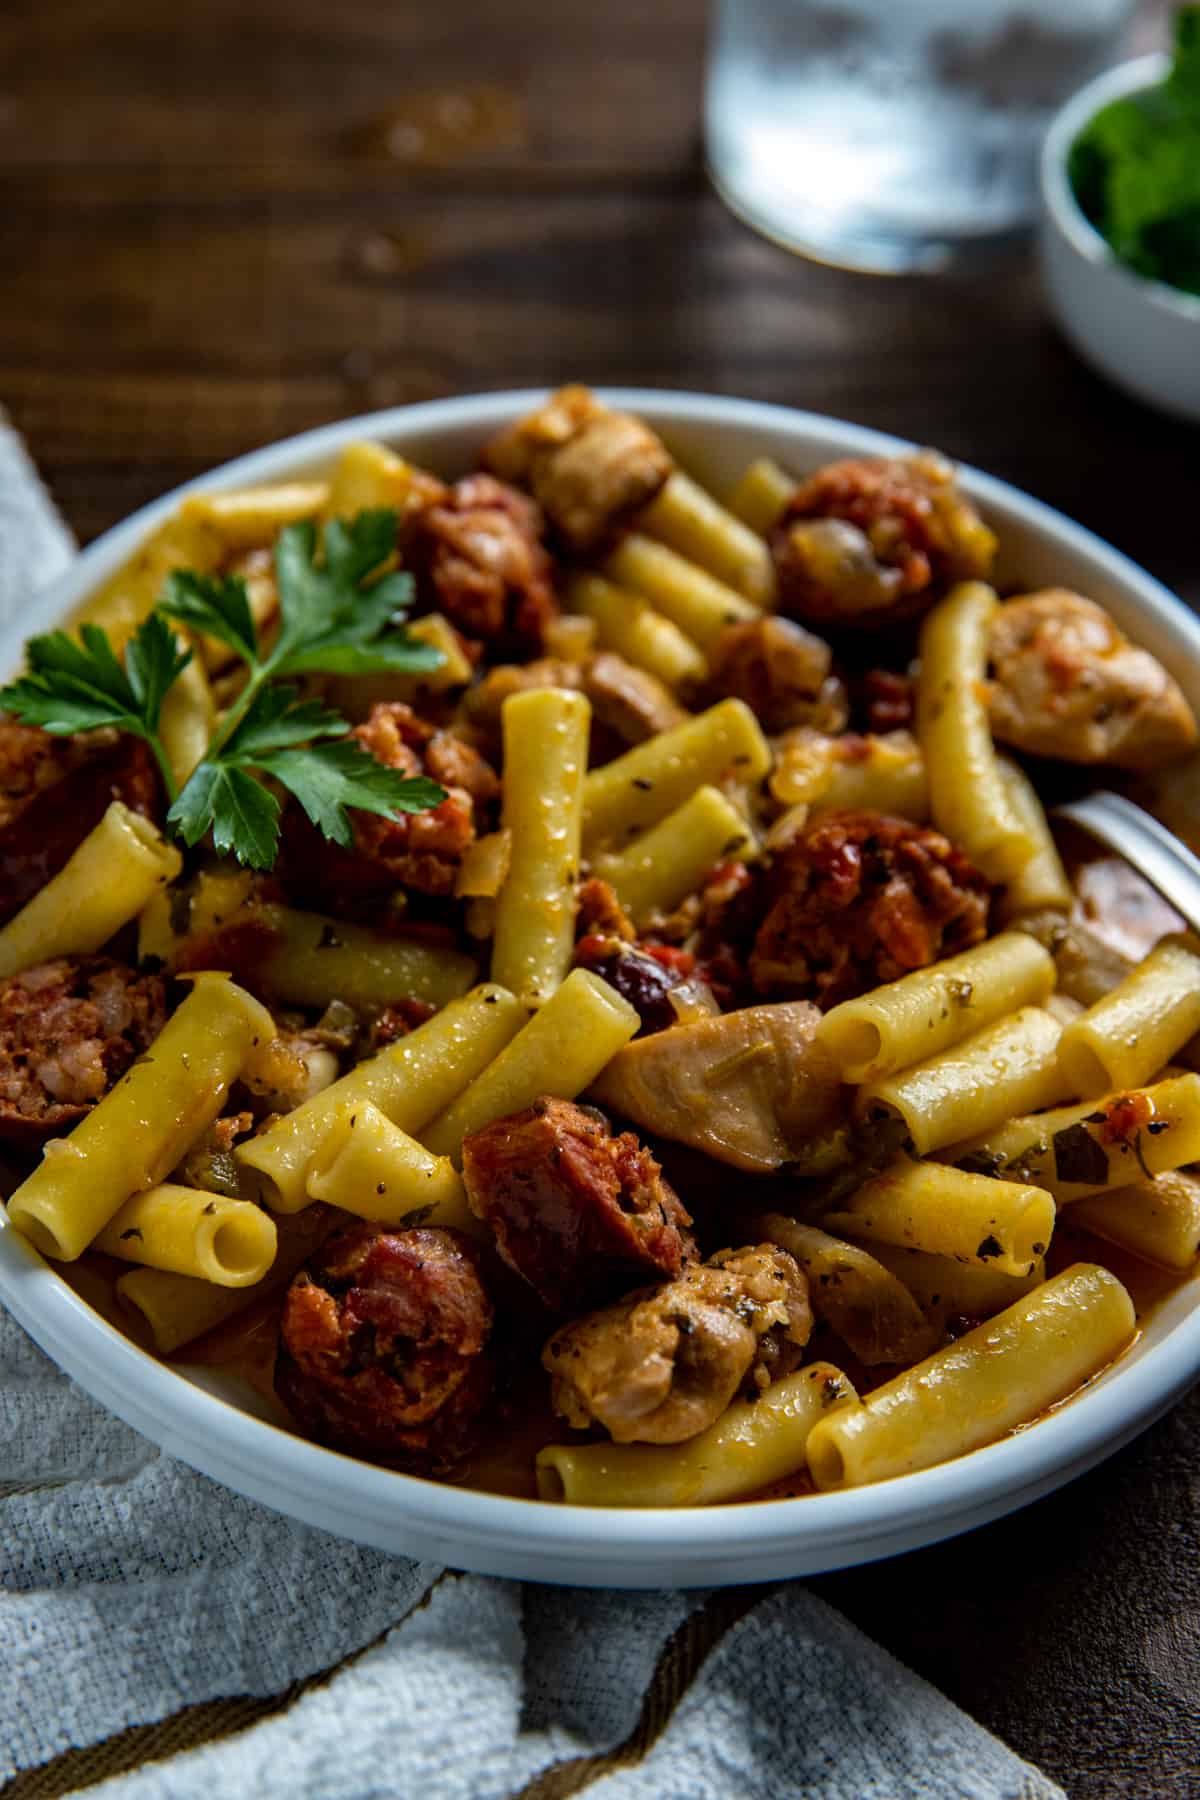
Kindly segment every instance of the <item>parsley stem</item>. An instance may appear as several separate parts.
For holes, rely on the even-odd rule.
[[[169,807],[178,799],[179,789],[174,773],[164,747],[157,733],[151,733],[146,735],[144,740],[148,745],[154,757],[162,777],[166,791]]]

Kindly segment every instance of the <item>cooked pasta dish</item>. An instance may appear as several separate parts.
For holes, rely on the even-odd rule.
[[[1129,1349],[1142,1309],[1192,1268],[1200,1245],[1200,945],[1134,871],[1052,834],[1042,798],[1103,768],[1143,785],[1196,749],[1197,723],[1174,678],[1086,593],[996,589],[997,536],[934,451],[787,470],[764,457],[720,500],[695,481],[646,423],[570,386],[492,439],[468,475],[416,467],[377,442],[350,444],[326,478],[188,497],[88,602],[70,630],[31,640],[26,669],[0,695],[0,1142],[9,1223],[112,1320],[163,1358],[225,1365],[256,1385],[279,1421],[331,1448],[413,1474],[572,1504],[666,1507],[838,1489],[900,1476],[990,1444],[1063,1403]]]

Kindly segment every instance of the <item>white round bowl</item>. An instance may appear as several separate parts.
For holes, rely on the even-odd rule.
[[[1083,87],[1057,114],[1044,141],[1040,167],[1041,196],[1039,245],[1047,299],[1065,335],[1080,354],[1098,370],[1135,397],[1188,420],[1200,420],[1200,299],[1127,268],[1081,211],[1070,186],[1067,170],[1070,148],[1084,127],[1110,102],[1159,84],[1171,65],[1166,55],[1149,55],[1117,67]]]
[[[1062,1410],[1004,1441],[940,1467],[862,1489],[793,1500],[666,1511],[608,1511],[502,1498],[393,1473],[319,1447],[274,1424],[245,1385],[210,1368],[169,1366],[142,1351],[89,1308],[0,1214],[0,1298],[43,1349],[88,1392],[174,1456],[257,1501],[325,1530],[391,1551],[487,1573],[566,1583],[632,1587],[731,1584],[819,1572],[911,1549],[985,1523],[1045,1494],[1107,1456],[1159,1416],[1200,1374],[1200,1276],[1179,1289],[1154,1313],[1131,1352]],[[1004,579],[1077,586],[1111,608],[1121,624],[1173,668],[1193,703],[1200,708],[1200,622],[1145,572],[1088,532],[1002,482],[966,469],[963,483],[1001,533]],[[647,417],[692,471],[724,491],[751,458],[770,453],[801,471],[838,456],[911,450],[894,438],[816,415],[730,399],[657,391],[615,390],[606,397]],[[447,474],[463,471],[485,438],[542,397],[528,392],[471,397],[388,411],[323,428],[228,463],[190,488],[227,488],[321,471],[351,439],[372,436]],[[36,598],[21,626],[25,635],[62,621],[176,503],[183,488],[148,507],[86,549],[66,577]],[[13,634],[0,642],[0,668],[15,665],[22,647]]]

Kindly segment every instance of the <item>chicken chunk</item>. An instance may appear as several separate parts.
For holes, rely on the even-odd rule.
[[[598,1113],[566,1101],[545,1097],[527,1110],[498,1120],[464,1139],[463,1176],[472,1210],[492,1227],[501,1256],[533,1287],[550,1310],[566,1313],[602,1302],[648,1276],[673,1275],[696,1253],[687,1229],[691,1220],[654,1158],[629,1131],[614,1136]]]
[[[539,507],[525,495],[488,475],[479,473],[454,483],[444,497],[417,514],[407,528],[404,543],[405,561],[417,578],[418,594],[428,609],[440,611],[469,639],[480,640],[494,653],[526,656],[540,651],[546,627],[558,614],[551,559],[542,542],[543,516]]]
[[[951,582],[989,574],[996,550],[996,538],[957,487],[953,465],[934,451],[924,451],[905,458],[849,458],[824,466],[798,487],[772,535],[781,610],[811,624],[875,628],[917,615]]]
[[[545,405],[499,434],[484,450],[484,465],[504,480],[529,488],[571,552],[593,552],[654,498],[672,473],[673,461],[654,431],[632,415],[607,408],[584,386],[568,386],[558,391]]]
[[[451,1229],[414,1229],[390,1232],[364,1221],[329,1239],[292,1283],[285,1300],[276,1381],[278,1392],[304,1430],[321,1442],[400,1467],[433,1474],[453,1465],[471,1447],[481,1413],[494,1389],[494,1370],[488,1347],[494,1312],[481,1278],[479,1247]]]
[[[635,1039],[613,1057],[591,1089],[603,1105],[656,1135],[691,1146],[720,1161],[751,1172],[767,1173],[800,1158],[808,1145],[826,1134],[840,1115],[842,1088],[836,1066],[814,1038],[820,1015],[812,1005],[802,1002],[752,1007],[687,1023]]]
[[[383,765],[409,775],[427,774],[447,789],[447,797],[438,806],[420,813],[391,816],[353,811],[354,845],[346,849],[322,839],[294,804],[285,815],[281,875],[289,892],[336,916],[381,902],[398,886],[431,896],[451,895],[463,854],[475,839],[484,810],[499,793],[498,778],[479,752],[450,732],[432,727],[403,702],[380,702],[351,735]]]
[[[997,609],[990,629],[991,719],[995,736],[1027,753],[1084,764],[1107,764],[1144,772],[1180,758],[1197,745],[1197,721],[1174,679],[1152,655],[1129,642],[1101,606],[1068,589],[1046,589],[1008,600]]]
[[[706,705],[731,697],[746,701],[767,733],[778,733],[804,725],[834,735],[845,729],[849,715],[845,683],[831,672],[832,654],[828,644],[793,621],[779,616],[767,616],[726,626],[709,649],[709,677],[701,696]]]
[[[758,931],[750,959],[750,975],[762,994],[811,997],[822,1010],[981,941],[986,934],[991,888],[985,877],[939,832],[870,810],[823,814],[781,853],[770,878],[775,898]]]
[[[713,1424],[739,1392],[758,1393],[796,1367],[812,1329],[807,1282],[795,1260],[784,1251],[767,1244],[722,1252],[657,1289],[646,1289],[605,1310],[576,1321],[555,1333],[543,1351],[543,1364],[552,1377],[552,1405],[575,1428],[602,1425],[616,1442],[679,1443]]]
[[[160,976],[144,974],[104,956],[55,959],[0,982],[0,1141],[30,1146],[65,1130],[91,1109],[157,1036],[166,1019],[165,986]]]

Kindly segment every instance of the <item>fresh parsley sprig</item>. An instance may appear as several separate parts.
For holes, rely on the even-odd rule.
[[[108,726],[141,737],[155,754],[171,803],[167,822],[192,846],[211,832],[215,848],[256,869],[271,868],[278,850],[280,803],[265,776],[292,794],[324,837],[346,847],[354,841],[349,809],[390,815],[425,811],[445,799],[445,790],[426,777],[407,777],[380,764],[348,736],[348,721],[319,701],[305,697],[290,676],[427,671],[440,665],[442,654],[400,628],[412,600],[412,577],[396,571],[379,574],[395,547],[395,514],[381,508],[326,526],[319,554],[316,529],[308,522],[284,528],[274,551],[281,619],[273,644],[263,646],[242,579],[180,570],[169,575],[162,600],[126,645],[123,665],[104,630],[84,624],[78,642],[63,631],[33,639],[27,647],[28,673],[0,693],[0,708],[59,736]],[[247,667],[246,684],[222,719],[200,763],[179,793],[160,733],[162,701],[193,656],[179,647],[172,622],[227,645]]]

